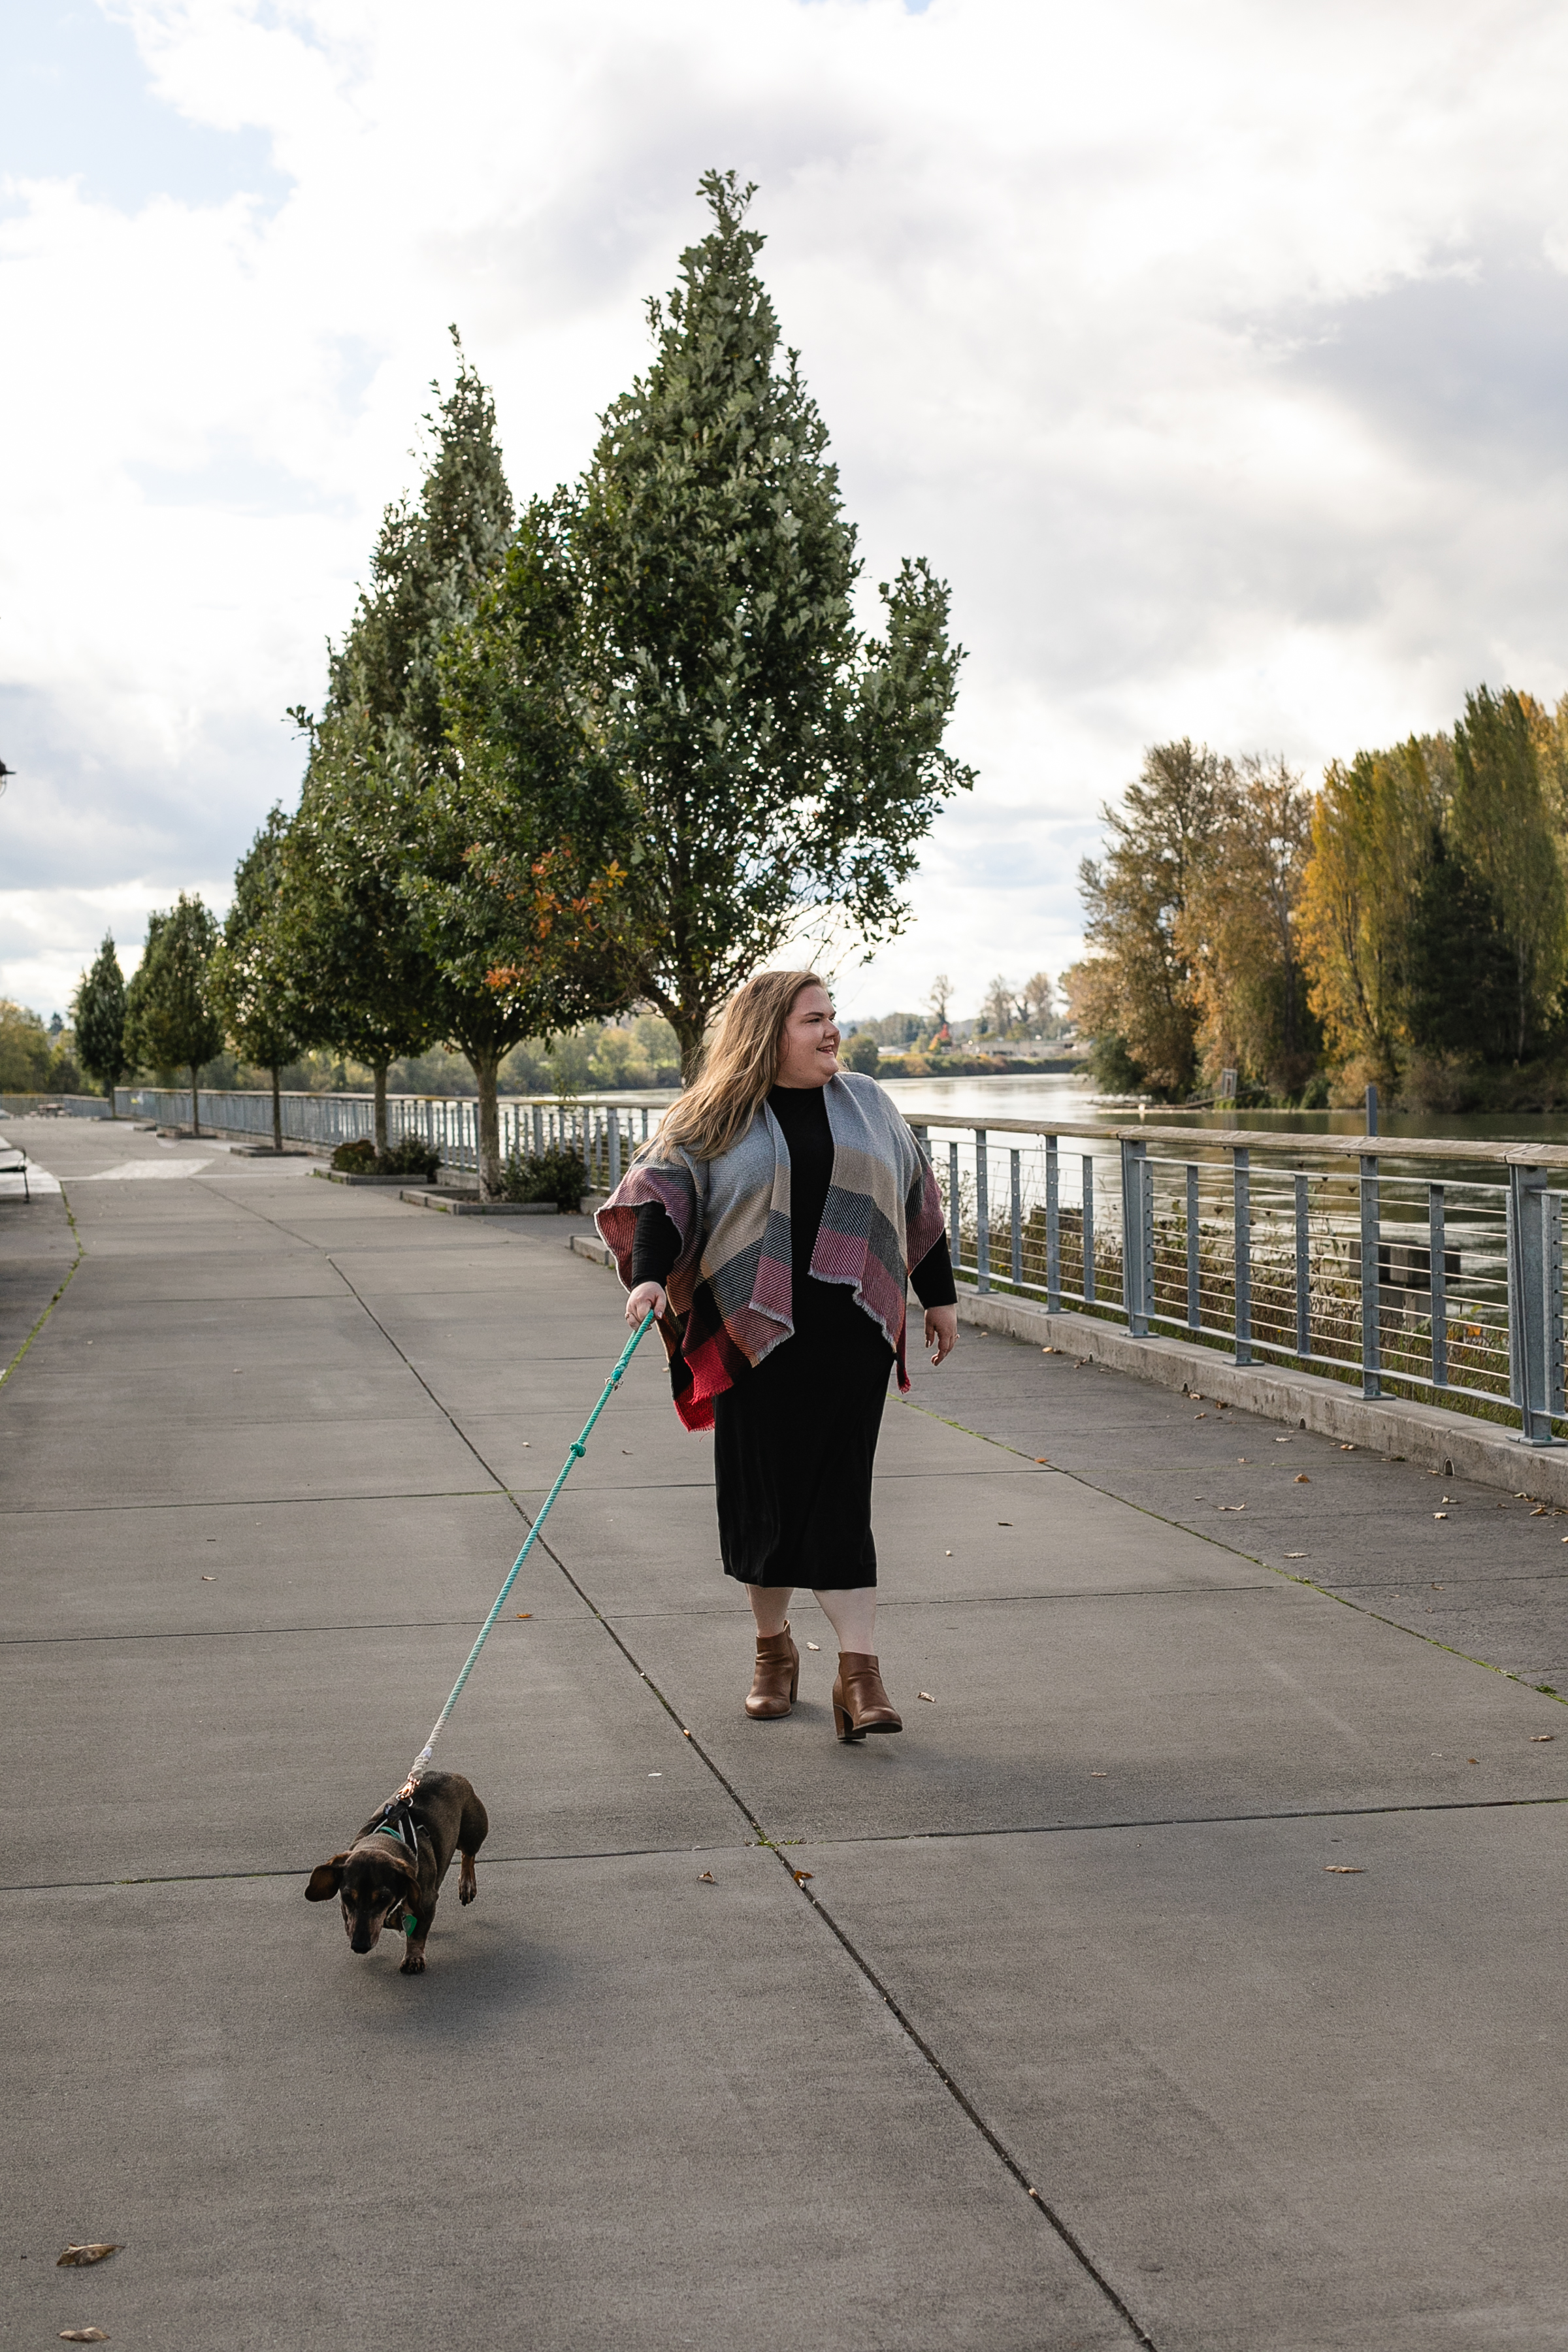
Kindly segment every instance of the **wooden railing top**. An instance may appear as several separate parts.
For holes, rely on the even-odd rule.
[[[1223,1150],[1241,1149],[1350,1159],[1364,1157],[1443,1160],[1470,1160],[1489,1165],[1522,1165],[1568,1169],[1568,1146],[1514,1141],[1312,1133],[1178,1126],[1149,1122],[1114,1126],[1047,1119],[1025,1119],[960,1115],[949,1109],[922,1108],[900,1102],[899,1108],[910,1125],[947,1129],[1081,1138]]]

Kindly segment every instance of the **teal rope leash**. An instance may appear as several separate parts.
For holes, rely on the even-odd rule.
[[[410,1797],[431,1758],[436,1740],[449,1718],[527,1557],[575,1461],[581,1459],[596,1422],[619,1384],[638,1345],[655,1319],[651,1309],[629,1339],[577,1439],[572,1442],[568,1454],[474,1643],[471,1651],[398,1797]]]

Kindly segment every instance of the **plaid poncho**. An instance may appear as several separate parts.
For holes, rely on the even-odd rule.
[[[662,1205],[679,1234],[680,1252],[666,1286],[669,1309],[659,1325],[670,1362],[677,1412],[688,1429],[711,1428],[714,1399],[793,1333],[789,1151],[778,1123],[764,1103],[740,1140],[718,1160],[701,1162],[679,1147],[665,1153],[656,1140],[635,1162],[595,1220],[628,1289],[637,1210],[650,1201]],[[896,1353],[900,1389],[909,1391],[904,1343],[908,1276],[941,1237],[944,1219],[934,1177],[908,1125],[874,1079],[841,1071],[823,1090],[834,1150],[832,1179],[811,1261],[813,1276],[854,1287],[856,1302],[881,1328]]]

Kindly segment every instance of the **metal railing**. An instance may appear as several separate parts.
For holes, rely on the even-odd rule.
[[[1516,1414],[1524,1443],[1553,1444],[1565,1411],[1562,1188],[1568,1188],[1568,1148],[1186,1129],[1108,1129],[1002,1118],[982,1127],[911,1110],[905,1113],[932,1156],[945,1203],[954,1270],[981,1292],[1007,1292],[1124,1322],[1131,1336],[1178,1336],[1226,1350],[1237,1364],[1292,1365],[1357,1384],[1366,1398],[1403,1395],[1499,1420]]]
[[[529,1162],[559,1150],[577,1150],[587,1164],[591,1186],[608,1190],[619,1181],[625,1159],[649,1132],[673,1097],[667,1092],[616,1099],[504,1097],[498,1106],[501,1160]],[[437,1152],[445,1169],[478,1172],[478,1104],[474,1097],[388,1096],[386,1109],[389,1144],[415,1136]],[[280,1097],[284,1139],[328,1149],[374,1136],[374,1098],[370,1095],[287,1092]],[[216,1134],[270,1141],[274,1133],[271,1093],[202,1089],[198,1091],[199,1122]],[[192,1100],[189,1090],[120,1089],[116,1097],[128,1113],[167,1125],[189,1125]]]

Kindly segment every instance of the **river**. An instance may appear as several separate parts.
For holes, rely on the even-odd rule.
[[[1175,1108],[1150,1110],[1141,1118],[1132,1108],[1097,1108],[1089,1087],[1076,1072],[1006,1077],[899,1078],[881,1082],[901,1108],[942,1112],[966,1125],[1001,1117],[1119,1127],[1142,1125],[1152,1136],[1163,1126],[1251,1129],[1291,1135],[1363,1133],[1365,1120],[1360,1108],[1320,1111],[1237,1109],[1196,1111]],[[1384,1110],[1379,1119],[1382,1136],[1483,1141],[1527,1141],[1568,1145],[1568,1112],[1504,1116]]]

